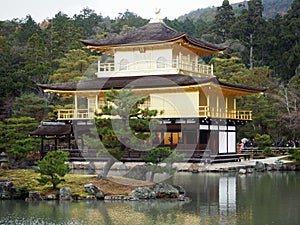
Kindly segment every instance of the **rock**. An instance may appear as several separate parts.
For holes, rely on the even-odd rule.
[[[161,198],[177,198],[179,196],[179,192],[177,188],[176,188],[172,185],[165,183],[158,183],[153,186],[153,190],[156,194],[156,197]]]
[[[253,173],[255,171],[251,168],[247,168],[247,173]]]
[[[265,170],[265,166],[263,162],[256,161],[255,168],[256,171],[260,172],[264,172]]]
[[[8,180],[0,180],[0,199],[8,199],[12,198],[12,197],[15,192],[15,188],[13,182]]]
[[[146,176],[148,171],[146,167],[143,165],[138,165],[134,167],[123,177],[130,178],[140,180],[146,180]]]
[[[295,171],[296,169],[296,165],[290,164],[287,165],[287,170],[291,171]]]
[[[57,198],[55,194],[50,194],[46,196],[45,199],[46,200],[56,200]]]
[[[59,199],[62,200],[72,200],[72,196],[71,189],[68,187],[62,187],[61,189],[60,187],[59,195]]]
[[[104,197],[104,200],[107,201],[125,201],[135,199],[131,196],[119,195],[108,195]]]
[[[183,195],[179,195],[177,199],[179,201],[189,202],[192,200],[190,198]]]
[[[156,193],[154,191],[147,187],[140,187],[134,190],[130,193],[130,196],[135,199],[155,199],[156,197]]]
[[[98,187],[93,184],[86,184],[85,186],[84,184],[85,191],[90,194],[94,195],[97,199],[104,199],[104,195],[105,195]]]
[[[242,168],[240,169],[239,170],[239,174],[246,174],[247,172],[247,170]]]
[[[174,187],[178,190],[179,194],[180,195],[184,195],[185,197],[186,191],[182,186],[178,185],[171,185]]]
[[[43,199],[40,193],[35,191],[29,191],[29,195],[27,199],[26,197],[26,201],[42,201]]]
[[[273,169],[273,165],[270,164],[266,166],[267,171],[272,171]]]

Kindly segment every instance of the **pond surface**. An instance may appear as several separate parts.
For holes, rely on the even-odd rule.
[[[222,225],[226,224],[231,225],[237,224],[242,225],[264,225],[268,224],[289,225],[296,225],[300,224],[300,172],[272,172],[270,173],[255,173],[246,175],[232,174],[206,173],[193,174],[191,173],[178,173],[167,182],[183,186],[187,191],[187,195],[193,200],[188,203],[178,202],[174,200],[157,200],[133,202],[122,202],[84,201],[62,202],[52,201],[36,202],[14,201],[0,201],[0,224],[31,224],[85,224],[126,225],[145,224],[154,225],[152,224],[192,225],[197,224]]]

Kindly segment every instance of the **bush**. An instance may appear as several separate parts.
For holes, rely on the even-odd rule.
[[[272,151],[271,147],[265,147],[263,151],[262,152],[263,155],[269,156],[273,156],[274,155]]]
[[[264,148],[269,146],[273,143],[272,140],[270,136],[266,134],[260,135],[261,134],[256,134],[255,138],[256,144],[257,144],[259,149],[264,149]]]
[[[294,154],[295,153],[299,151],[295,148],[289,148],[288,151],[289,154]]]
[[[300,152],[299,151],[295,151],[289,158],[296,161],[300,161]]]
[[[28,196],[29,191],[29,187],[27,186],[23,186],[19,187],[16,187],[14,197],[14,199],[18,199],[25,200]]]
[[[72,169],[64,162],[68,161],[68,157],[69,153],[68,152],[60,151],[55,151],[51,152],[48,152],[46,156],[40,161],[38,163],[39,169],[36,170],[36,172],[41,174],[41,178],[37,179],[41,184],[47,184],[48,182],[52,183],[53,187],[53,189],[56,189],[57,185],[64,181],[65,180],[60,177],[62,177],[68,173]]]

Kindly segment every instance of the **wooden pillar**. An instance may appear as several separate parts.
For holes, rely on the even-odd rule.
[[[71,149],[71,135],[68,135],[68,149]]]
[[[54,141],[55,139],[55,143],[54,150],[58,150],[57,147],[57,136],[55,136]]]
[[[98,109],[98,95],[96,95],[95,98],[95,110],[97,113]]]
[[[40,159],[44,158],[43,157],[44,151],[44,136],[41,136],[41,140],[40,153]]]
[[[78,97],[76,93],[75,92],[74,99],[74,113],[73,118],[78,118],[77,114],[78,110]]]

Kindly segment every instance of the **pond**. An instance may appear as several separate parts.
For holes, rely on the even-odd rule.
[[[69,224],[88,224],[123,225],[128,224],[132,225],[139,224],[165,224],[180,225],[209,224],[213,225],[220,224],[257,225],[264,224],[293,225],[300,224],[300,172],[271,172],[269,173],[256,173],[244,175],[232,173],[200,173],[196,174],[188,173],[178,173],[167,182],[183,186],[187,190],[187,195],[193,200],[189,203],[179,202],[175,200],[158,200],[131,202],[78,201],[68,202],[49,201],[37,202],[13,201],[0,201],[0,224]]]

